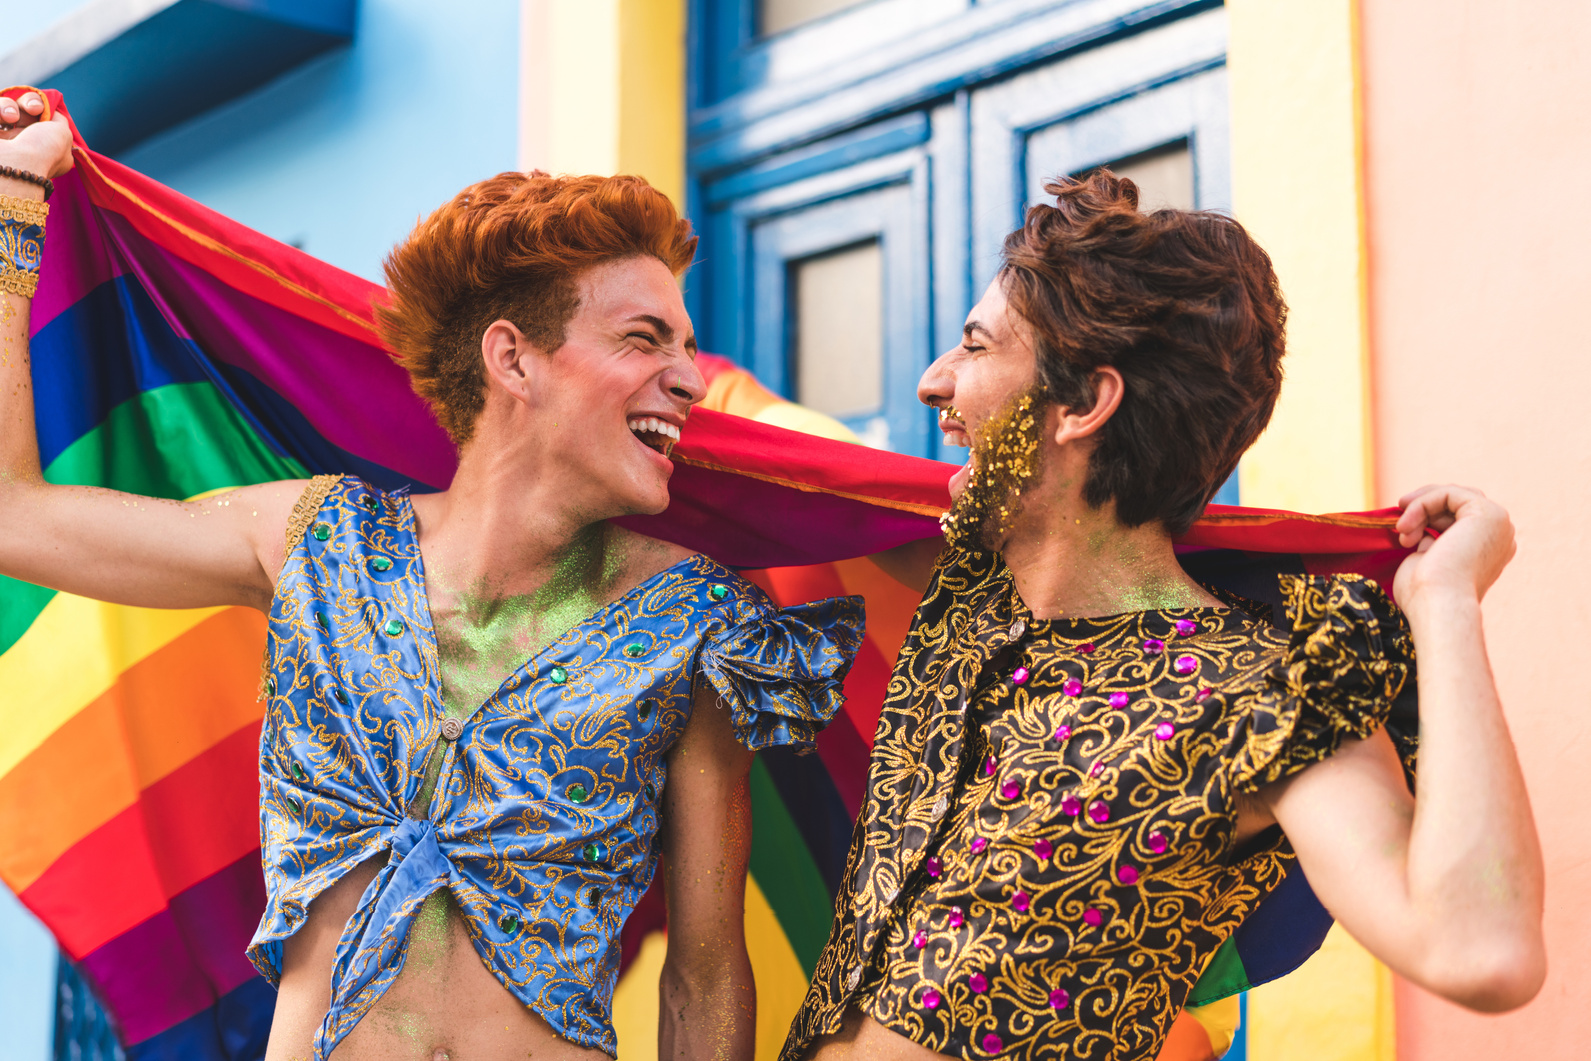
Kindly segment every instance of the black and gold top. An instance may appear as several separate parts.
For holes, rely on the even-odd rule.
[[[1034,621],[1003,563],[993,555],[946,551],[897,660],[876,734],[866,790],[829,939],[781,1057],[796,1061],[820,1035],[836,1032],[851,1005],[930,1050],[963,1058],[1153,1059],[1189,991],[1217,949],[1282,878],[1294,856],[1276,827],[1236,848],[1239,797],[1330,756],[1345,739],[1367,737],[1383,724],[1414,666],[1408,626],[1376,584],[1356,576],[1281,576],[1291,632],[1277,631],[1257,607],[1222,595],[1233,607],[1147,611],[1097,619]],[[1416,736],[1401,722],[1389,725],[1411,777]]]

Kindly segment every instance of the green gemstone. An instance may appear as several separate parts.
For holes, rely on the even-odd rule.
[[[589,794],[586,788],[582,783],[577,782],[570,785],[566,790],[567,797],[573,802],[582,804],[586,802],[589,797]]]
[[[708,592],[711,599],[716,602],[724,600],[730,591],[727,586],[720,584],[716,584],[711,586]]]
[[[564,667],[556,665],[551,668],[549,675],[550,680],[555,684],[564,684],[568,678],[568,672]]]
[[[505,913],[498,920],[498,926],[503,933],[512,935],[516,933],[521,926],[521,922],[519,917],[511,913]]]
[[[595,863],[599,861],[602,853],[601,846],[595,843],[589,843],[583,848],[582,853],[585,860],[590,863]]]
[[[367,562],[370,569],[378,573],[383,573],[390,570],[393,564],[390,558],[383,556],[374,556]]]
[[[300,782],[304,782],[307,778],[306,773],[301,763],[294,761],[291,766],[291,771],[295,779]]]
[[[641,656],[645,651],[645,644],[638,642],[626,646],[623,650],[626,656],[635,657]]]
[[[587,905],[592,909],[599,909],[602,902],[602,892],[600,888],[593,886],[587,891]]]
[[[367,510],[373,513],[378,511],[379,507],[379,503],[375,497],[371,495],[367,495],[361,500]]]
[[[390,620],[385,624],[384,629],[385,633],[389,636],[394,637],[400,636],[404,633],[405,627],[401,620],[395,618]]]
[[[347,694],[339,687],[334,687],[333,690],[334,695],[338,702],[345,705],[349,702]]]
[[[277,689],[276,683],[274,676],[266,678],[266,691],[268,696],[273,697],[277,694]]]
[[[329,631],[330,627],[330,623],[325,613],[321,612],[317,612],[315,617],[318,625],[325,631]]]
[[[653,706],[651,700],[641,700],[637,706],[637,715],[640,720],[645,721],[651,714]]]
[[[655,787],[652,783],[648,782],[644,789],[646,797],[649,802],[655,801],[656,797],[656,791]]]
[[[321,522],[314,525],[312,532],[315,539],[322,542],[328,541],[332,534],[332,528],[328,523]]]
[[[289,796],[284,799],[288,807],[294,815],[300,815],[302,812],[302,807],[299,801],[293,797]]]

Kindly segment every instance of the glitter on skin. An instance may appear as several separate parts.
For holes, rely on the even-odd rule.
[[[949,511],[940,518],[946,542],[955,547],[978,550],[987,548],[1010,528],[1023,488],[1032,481],[1039,467],[1043,434],[1042,416],[1035,410],[1041,406],[1043,391],[1035,386],[1017,395],[1006,407],[979,428],[970,460],[971,468],[967,484]]]

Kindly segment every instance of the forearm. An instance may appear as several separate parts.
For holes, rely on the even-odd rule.
[[[666,961],[660,983],[659,1061],[751,1061],[755,1048],[756,1000],[752,970],[743,940],[734,946],[726,939],[711,960],[700,959],[687,965]]]
[[[31,299],[12,291],[0,291],[0,490],[31,486],[40,482],[39,455],[36,436],[29,345]],[[0,195],[31,201],[42,201],[42,188],[9,178],[0,177]]]
[[[1406,871],[1409,902],[1425,929],[1425,959],[1442,976],[1465,964],[1504,968],[1538,963],[1543,884],[1540,852],[1527,792],[1489,667],[1479,605],[1473,595],[1456,590],[1427,595],[1408,611],[1420,666],[1420,761],[1415,813],[1410,834]]]

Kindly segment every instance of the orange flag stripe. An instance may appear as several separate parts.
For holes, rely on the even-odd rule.
[[[0,876],[18,893],[29,887],[67,850],[137,802],[141,793],[242,728],[260,723],[264,706],[256,700],[265,618],[253,609],[233,608],[218,613],[120,673],[113,686],[60,726],[0,780]]]

